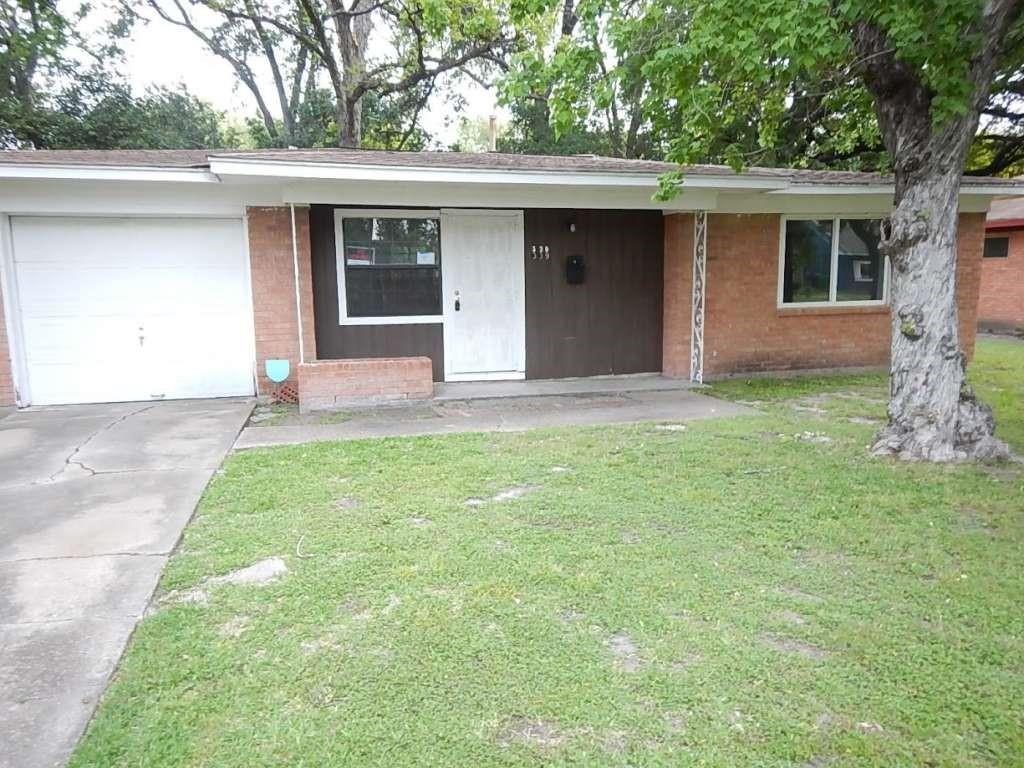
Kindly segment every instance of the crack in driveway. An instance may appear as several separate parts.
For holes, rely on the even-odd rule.
[[[64,466],[45,480],[32,484],[41,484],[58,482],[58,478],[66,472],[72,465],[77,466],[93,477],[99,472],[80,461],[73,458],[92,441],[100,435],[108,431],[117,425],[138,414],[151,410],[157,404],[151,404],[141,408],[125,413],[91,433],[66,457]]]

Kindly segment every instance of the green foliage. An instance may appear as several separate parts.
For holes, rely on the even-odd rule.
[[[558,155],[591,154],[606,156],[611,154],[611,147],[607,135],[598,128],[583,126],[575,126],[558,134],[549,121],[549,115],[543,104],[531,99],[512,105],[513,117],[507,131],[500,135],[497,143],[498,151],[517,154]]]
[[[69,87],[57,93],[43,105],[28,107],[14,98],[0,102],[0,133],[6,132],[18,143],[29,143],[39,149],[147,149],[206,148],[233,146],[229,136],[221,131],[223,115],[188,92],[184,86],[174,89],[153,87],[140,97],[134,97],[126,85],[104,81],[102,74],[81,77]]]
[[[108,21],[94,39],[85,40],[77,30],[86,23],[93,9],[89,4],[59,6],[46,0],[0,0],[0,145],[45,148],[189,148],[228,146],[230,138],[221,133],[222,114],[189,93],[184,84],[176,89],[153,87],[137,98],[118,71],[124,61],[118,43],[131,29],[130,16],[125,12]]]
[[[872,100],[863,85],[851,38],[855,25],[870,24],[881,30],[898,59],[931,91],[931,116],[937,127],[965,112],[971,91],[968,65],[983,43],[975,30],[983,4],[975,0],[943,0],[935,4],[912,0],[766,0],[756,3],[739,0],[583,0],[574,7],[580,21],[572,35],[554,40],[551,30],[565,0],[536,0],[522,31],[535,42],[515,59],[503,92],[509,103],[520,104],[532,93],[550,91],[550,120],[559,135],[567,135],[606,113],[612,92],[639,93],[644,125],[670,158],[681,162],[719,162],[738,168],[751,164],[886,171],[890,161],[882,144]],[[997,79],[995,101],[1006,97],[1016,106],[1022,98],[1021,67],[1020,24],[1012,29]],[[999,173],[1024,158],[1024,131],[1017,131],[1011,142],[992,140],[993,147],[975,154],[975,166]],[[1024,115],[1003,105],[1010,124],[1024,123]],[[1006,124],[991,129],[1000,135],[1008,132]],[[664,193],[671,194],[673,182],[667,179]]]

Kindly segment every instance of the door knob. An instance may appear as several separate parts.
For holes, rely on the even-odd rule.
[[[459,312],[461,307],[460,291],[456,290],[454,293],[454,311]]]

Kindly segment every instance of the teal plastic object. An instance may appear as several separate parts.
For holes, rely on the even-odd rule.
[[[279,384],[283,382],[288,378],[290,371],[290,364],[288,360],[284,359],[269,359],[265,361],[265,369],[267,377],[273,382]]]

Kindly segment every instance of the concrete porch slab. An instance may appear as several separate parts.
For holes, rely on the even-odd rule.
[[[565,395],[608,394],[655,391],[677,391],[694,389],[695,385],[687,380],[667,377],[656,374],[615,375],[560,379],[539,380],[465,382],[443,382],[434,384],[434,399],[439,401]]]
[[[535,428],[645,422],[676,422],[756,413],[751,408],[701,395],[687,387],[664,391],[659,390],[557,395],[447,400],[437,400],[419,404],[355,410],[346,414],[345,420],[337,423],[246,427],[235,443],[236,450],[256,447],[366,438],[499,431],[523,431]]]

